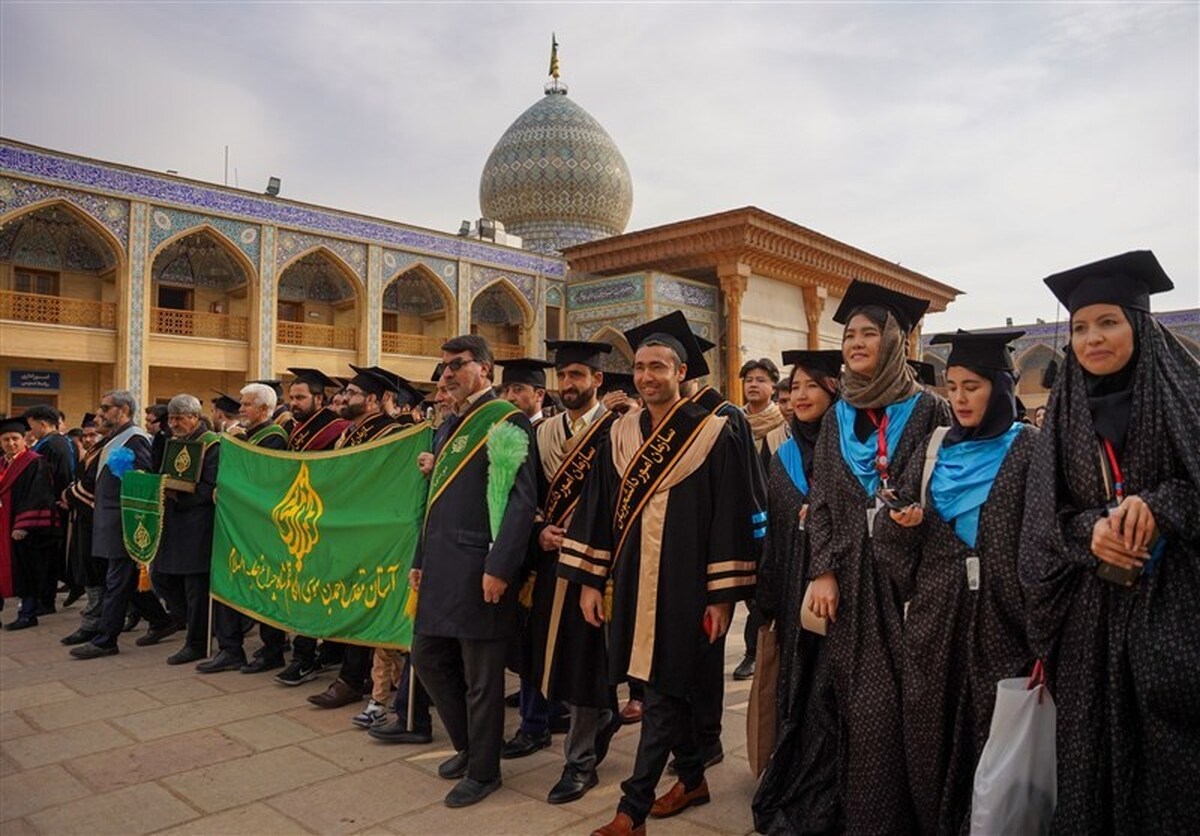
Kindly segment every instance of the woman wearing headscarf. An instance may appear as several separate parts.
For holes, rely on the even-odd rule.
[[[1057,704],[1058,786],[1054,833],[1200,833],[1200,494],[1200,367],[1183,346],[1150,315],[1149,295],[1174,287],[1151,251],[1135,251],[1050,276],[1044,281],[1070,312],[1071,340],[1064,368],[1051,393],[1030,476],[1019,572],[1029,598],[1029,628],[1034,650],[1046,660],[1050,687]]]
[[[822,419],[838,397],[838,378],[843,359],[840,351],[789,351],[783,353],[784,364],[794,364],[790,379],[790,433],[771,456],[768,471],[768,525],[759,567],[757,597],[765,619],[774,622],[780,652],[776,694],[776,745],[755,797],[753,807],[756,828],[763,833],[832,833],[841,831],[841,813],[837,795],[836,754],[836,719],[825,637],[801,629],[800,611],[807,582],[809,551],[805,528],[815,460],[815,448]]]
[[[905,360],[907,339],[929,303],[870,283],[852,282],[833,319],[845,326],[842,349],[845,366],[841,379],[842,396],[823,423],[817,440],[808,525],[811,551],[808,576],[812,581],[809,608],[816,617],[829,619],[828,636],[839,729],[837,772],[847,832],[857,834],[901,834],[913,831],[915,824],[905,776],[901,718],[900,676],[902,605],[900,594],[875,558],[872,538],[876,515],[895,499],[894,490],[908,466],[920,466],[921,444],[936,425],[948,423],[947,404],[936,395],[923,391]]]
[[[903,636],[902,677],[904,748],[908,780],[919,831],[924,834],[956,834],[968,830],[975,767],[988,737],[998,680],[1028,674],[1034,661],[1026,636],[1024,598],[1018,577],[1018,555],[1026,482],[1036,431],[1017,420],[1013,364],[1008,344],[1024,332],[973,333],[937,334],[931,343],[951,343],[946,379],[952,415],[952,426],[935,430],[924,444],[924,461],[916,460],[906,469],[897,493],[913,505],[877,518],[875,553],[894,578],[907,602]]]

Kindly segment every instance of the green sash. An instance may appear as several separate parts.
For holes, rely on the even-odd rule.
[[[161,540],[163,517],[164,475],[134,470],[125,473],[121,481],[121,493],[120,497],[122,530],[124,545],[131,558],[143,564],[149,564],[155,557]]]
[[[245,439],[247,443],[255,446],[259,446],[263,440],[270,435],[278,435],[287,443],[288,437],[286,432],[278,423],[270,423],[257,430],[252,436]]]
[[[471,411],[442,446],[439,452],[431,475],[429,497],[426,514],[447,487],[466,465],[487,444],[488,434],[494,425],[520,412],[508,401],[498,398],[489,401]]]

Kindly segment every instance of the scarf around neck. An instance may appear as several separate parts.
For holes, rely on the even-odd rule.
[[[953,445],[944,444],[939,451],[930,481],[930,495],[932,504],[944,521],[952,523],[958,537],[971,548],[976,547],[981,508],[986,501],[997,474],[1013,443],[1022,430],[1020,422],[1010,422],[1009,428],[1002,434],[990,438],[962,441]]]
[[[843,398],[834,405],[837,414],[840,448],[844,461],[869,496],[873,496],[882,482],[875,462],[878,455],[877,435],[873,432],[864,440],[859,440],[854,428],[857,410]],[[909,418],[921,395],[919,391],[904,400],[888,405],[885,411],[888,423],[885,435],[889,457],[893,456]]]
[[[748,422],[755,442],[759,443],[772,431],[785,423],[784,416],[776,403],[770,402],[766,408],[757,413],[745,413]]]

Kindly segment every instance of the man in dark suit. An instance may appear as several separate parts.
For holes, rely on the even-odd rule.
[[[118,641],[130,603],[136,600],[136,607],[150,622],[149,632],[138,640],[139,644],[155,643],[178,629],[153,593],[137,591],[140,567],[128,554],[123,540],[120,502],[121,480],[108,466],[112,453],[127,447],[133,454],[133,469],[151,471],[151,440],[148,434],[132,422],[137,410],[134,396],[126,390],[115,390],[104,395],[99,406],[99,421],[107,436],[98,466],[93,517],[92,548],[93,555],[109,560],[98,633],[87,642],[72,648],[71,655],[79,659],[93,659],[118,653]]]
[[[419,593],[412,658],[419,677],[429,692],[457,753],[438,768],[440,777],[460,780],[444,799],[448,807],[464,807],[478,802],[501,786],[500,759],[504,728],[504,675],[507,641],[516,634],[519,589],[516,581],[528,547],[537,502],[537,476],[531,425],[519,410],[496,397],[492,389],[493,356],[485,338],[469,335],[452,338],[442,346],[443,381],[456,409],[436,438],[433,461],[422,459],[423,469],[430,473],[430,496],[425,528],[410,580]],[[491,435],[513,441],[507,422],[525,434],[525,453],[503,458],[487,444]],[[489,468],[495,456],[493,479],[506,469],[512,481],[504,507],[489,509]],[[500,524],[493,530],[489,512],[494,510]]]
[[[30,431],[36,440],[33,446],[33,451],[44,457],[52,480],[54,497],[60,497],[72,481],[76,463],[75,449],[72,443],[60,430],[60,414],[57,409],[48,405],[35,405],[26,410],[24,416],[29,423]],[[45,568],[43,575],[44,587],[41,593],[38,608],[38,615],[55,612],[57,583],[67,579],[65,548],[66,519],[55,507],[55,518],[58,524],[54,526],[47,545],[46,554],[53,562]],[[64,606],[74,602],[83,592],[82,588],[72,586],[70,595]]]

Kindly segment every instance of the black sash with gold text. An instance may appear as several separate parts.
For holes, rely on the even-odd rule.
[[[346,428],[338,439],[335,446],[339,449],[345,447],[361,445],[385,436],[397,431],[401,428],[397,421],[385,413],[381,412],[368,418],[359,426],[352,425]]]
[[[549,487],[543,514],[546,521],[556,526],[562,527],[577,505],[581,496],[584,479],[592,467],[600,445],[606,436],[608,427],[617,416],[614,412],[606,411],[593,422],[563,461],[554,475]]]
[[[716,414],[721,407],[729,402],[722,396],[718,390],[710,386],[706,386],[691,397],[691,401],[700,406],[711,414]]]
[[[338,438],[348,425],[346,419],[341,419],[333,409],[325,407],[302,423],[297,419],[293,419],[292,426],[289,435],[289,448],[294,451],[310,451],[327,450],[333,447]]]

